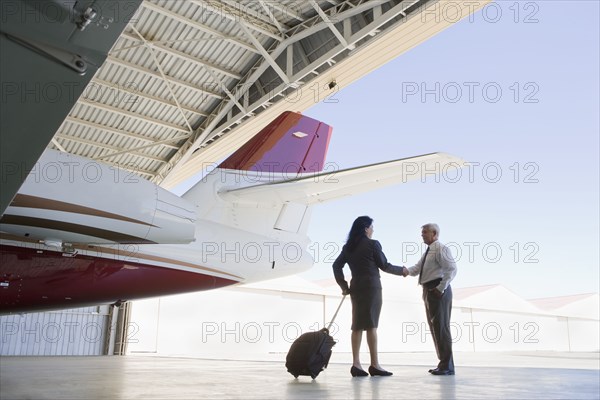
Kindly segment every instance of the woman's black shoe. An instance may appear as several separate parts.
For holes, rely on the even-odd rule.
[[[388,371],[382,370],[380,370],[372,366],[369,367],[369,372],[371,376],[389,376],[393,375],[393,373]]]
[[[358,368],[354,366],[352,366],[350,371],[352,376],[355,377],[361,377],[368,376],[369,374],[363,370]]]

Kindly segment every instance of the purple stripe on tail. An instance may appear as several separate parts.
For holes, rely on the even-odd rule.
[[[332,130],[331,126],[297,113],[287,111],[280,115],[221,164],[218,168],[278,173],[306,173],[323,171],[325,159]]]

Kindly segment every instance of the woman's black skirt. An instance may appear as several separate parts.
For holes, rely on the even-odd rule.
[[[362,288],[359,290],[351,290],[352,312],[352,324],[351,328],[353,331],[358,330],[364,330],[378,327],[379,320],[382,304],[382,289],[370,287],[371,288]]]

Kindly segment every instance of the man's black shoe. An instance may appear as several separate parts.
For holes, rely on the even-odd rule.
[[[435,368],[437,369],[432,370],[431,373],[431,374],[436,375],[453,375],[456,373],[452,370],[442,369]]]

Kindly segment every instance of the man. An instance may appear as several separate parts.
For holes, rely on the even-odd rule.
[[[454,260],[448,248],[438,241],[440,230],[437,224],[430,223],[422,226],[421,235],[424,243],[429,246],[427,250],[417,264],[409,268],[403,267],[403,276],[419,276],[419,283],[423,289],[423,298],[426,310],[426,316],[433,339],[439,361],[437,368],[428,370],[432,375],[454,375],[455,371],[452,350],[452,339],[450,329],[450,321],[452,305],[452,292],[450,283],[456,274],[457,268]]]

